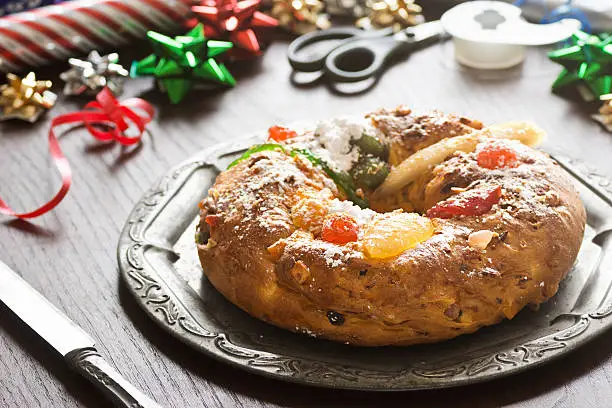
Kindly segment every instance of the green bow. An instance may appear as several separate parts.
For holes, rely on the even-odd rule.
[[[578,30],[570,39],[570,44],[562,48],[549,52],[548,56],[553,61],[563,65],[563,70],[552,85],[553,91],[559,91],[570,86],[576,86],[586,100],[599,99],[601,96],[612,92],[612,36],[602,38]]]
[[[233,47],[232,43],[225,41],[207,40],[204,34],[203,26],[199,24],[185,35],[172,38],[153,31],[147,33],[153,49],[153,53],[141,60],[133,62],[130,73],[132,77],[147,76],[153,76],[157,78],[160,88],[168,93],[171,103],[179,103],[197,82],[209,82],[209,81],[231,86],[235,86],[235,79],[224,65],[219,63],[213,58],[227,51]]]

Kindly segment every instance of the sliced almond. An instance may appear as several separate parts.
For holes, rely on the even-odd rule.
[[[468,238],[468,243],[471,247],[482,250],[486,249],[489,244],[496,233],[489,230],[480,230],[471,233]]]

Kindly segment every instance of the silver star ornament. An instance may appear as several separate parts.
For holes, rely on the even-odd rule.
[[[63,90],[64,94],[69,95],[96,94],[105,87],[108,87],[113,94],[117,96],[123,92],[123,86],[125,79],[129,76],[129,72],[122,66],[118,63],[119,59],[117,52],[102,56],[96,51],[92,51],[85,60],[74,58],[69,58],[70,69],[60,74],[60,78],[66,82]]]

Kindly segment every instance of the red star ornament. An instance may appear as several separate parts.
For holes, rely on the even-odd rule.
[[[256,56],[261,55],[261,47],[255,32],[253,28],[269,28],[278,26],[278,20],[256,10],[261,6],[261,0],[216,0],[213,6],[210,0],[204,0],[201,5],[193,6],[192,10],[198,20],[204,24],[205,34],[207,38],[222,39],[227,39],[233,43],[235,47],[245,51],[251,56]]]

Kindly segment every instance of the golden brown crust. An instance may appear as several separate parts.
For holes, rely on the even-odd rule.
[[[220,175],[203,204],[201,228],[209,243],[198,245],[199,256],[206,274],[213,285],[232,302],[254,316],[286,329],[358,345],[404,345],[445,340],[512,317],[527,304],[539,304],[556,293],[560,281],[571,267],[577,255],[584,231],[585,211],[568,175],[546,155],[517,143],[500,141],[517,151],[521,164],[514,168],[488,170],[477,166],[474,152],[457,154],[436,167],[417,187],[423,192],[413,205],[421,212],[463,188],[473,188],[479,184],[501,185],[503,193],[501,201],[484,215],[446,220],[434,219],[435,236],[394,258],[379,260],[367,259],[356,243],[339,246],[314,238],[311,232],[296,227],[291,211],[302,196],[328,190],[339,196],[333,184],[324,174],[304,160],[277,152],[260,152]],[[495,235],[485,250],[468,245],[470,233],[489,229]],[[385,113],[378,113],[379,123],[395,119],[380,119]]]
[[[452,114],[447,114],[436,111],[425,114],[413,114],[410,109],[402,107],[391,110],[382,109],[366,116],[371,119],[375,126],[383,132],[393,147],[390,153],[389,162],[392,166],[398,164],[415,152],[437,142],[441,139],[458,136],[470,133],[483,127],[481,122]]]

